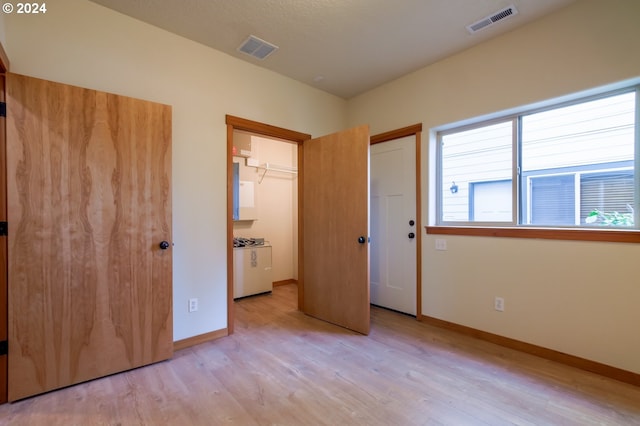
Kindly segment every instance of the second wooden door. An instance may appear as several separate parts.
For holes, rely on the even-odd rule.
[[[367,335],[370,327],[369,272],[369,130],[367,125],[352,129],[307,141],[302,144],[303,180],[302,219],[304,232],[303,251],[303,311],[312,316]]]

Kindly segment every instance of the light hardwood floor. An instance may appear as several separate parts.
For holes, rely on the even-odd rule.
[[[0,424],[24,425],[213,425],[233,423],[243,425],[509,425],[640,425],[640,388],[420,323],[410,317],[373,307],[371,334],[367,337],[316,320],[296,311],[296,288],[293,284],[275,288],[274,294],[244,299],[236,303],[236,331],[234,335],[177,352],[172,360],[71,387],[0,407]]]

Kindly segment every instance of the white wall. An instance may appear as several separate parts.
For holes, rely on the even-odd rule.
[[[5,15],[6,47],[12,72],[173,105],[173,202],[174,278],[174,339],[179,340],[226,327],[226,136],[225,113],[315,135],[327,134],[345,128],[347,103],[341,99],[122,15],[85,0],[58,0],[48,5],[47,13],[37,16]],[[199,297],[199,312],[187,313],[187,299]]]
[[[640,256],[640,244],[631,244],[449,236],[447,251],[434,251],[435,237],[427,234],[423,241],[423,314],[560,351],[635,372],[640,374],[640,308],[640,281],[636,264]],[[431,182],[429,131],[440,126],[640,76],[640,2],[633,0],[581,0],[557,13],[373,90],[349,101],[349,124],[370,123],[373,134],[423,122],[424,133],[423,144],[423,223],[433,223]],[[493,309],[494,296],[505,297],[506,311],[500,314]]]

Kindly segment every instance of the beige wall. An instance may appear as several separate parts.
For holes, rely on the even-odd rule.
[[[471,237],[447,237],[448,251],[434,251],[435,237],[428,235],[423,239],[423,314],[546,347],[640,373],[640,308],[640,280],[636,263],[640,256],[640,245],[586,242],[569,242]],[[633,0],[581,0],[555,14],[352,99],[349,103],[349,124],[370,123],[373,134],[421,122],[425,129],[422,164],[424,172],[423,223],[433,223],[433,187],[429,132],[440,126],[640,76],[640,2]],[[494,296],[505,297],[505,313],[496,312],[493,308]]]
[[[325,134],[345,128],[347,103],[341,99],[122,15],[85,0],[57,0],[48,5],[47,13],[38,17],[14,14],[5,16],[6,48],[14,72],[60,82],[168,104],[173,106],[173,177],[174,339],[179,340],[226,327],[226,137],[225,113],[315,135]],[[187,313],[187,299],[199,297],[199,312]]]
[[[5,27],[5,23],[4,14],[2,13],[0,13],[0,44],[1,42],[3,46],[6,46],[6,40]]]

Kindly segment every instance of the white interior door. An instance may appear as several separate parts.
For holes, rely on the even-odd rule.
[[[371,157],[370,214],[371,226],[370,261],[371,303],[416,316],[416,295],[417,271],[416,264],[417,236],[418,230],[416,224],[416,166],[415,149],[416,137],[411,136],[372,145],[370,152]]]

